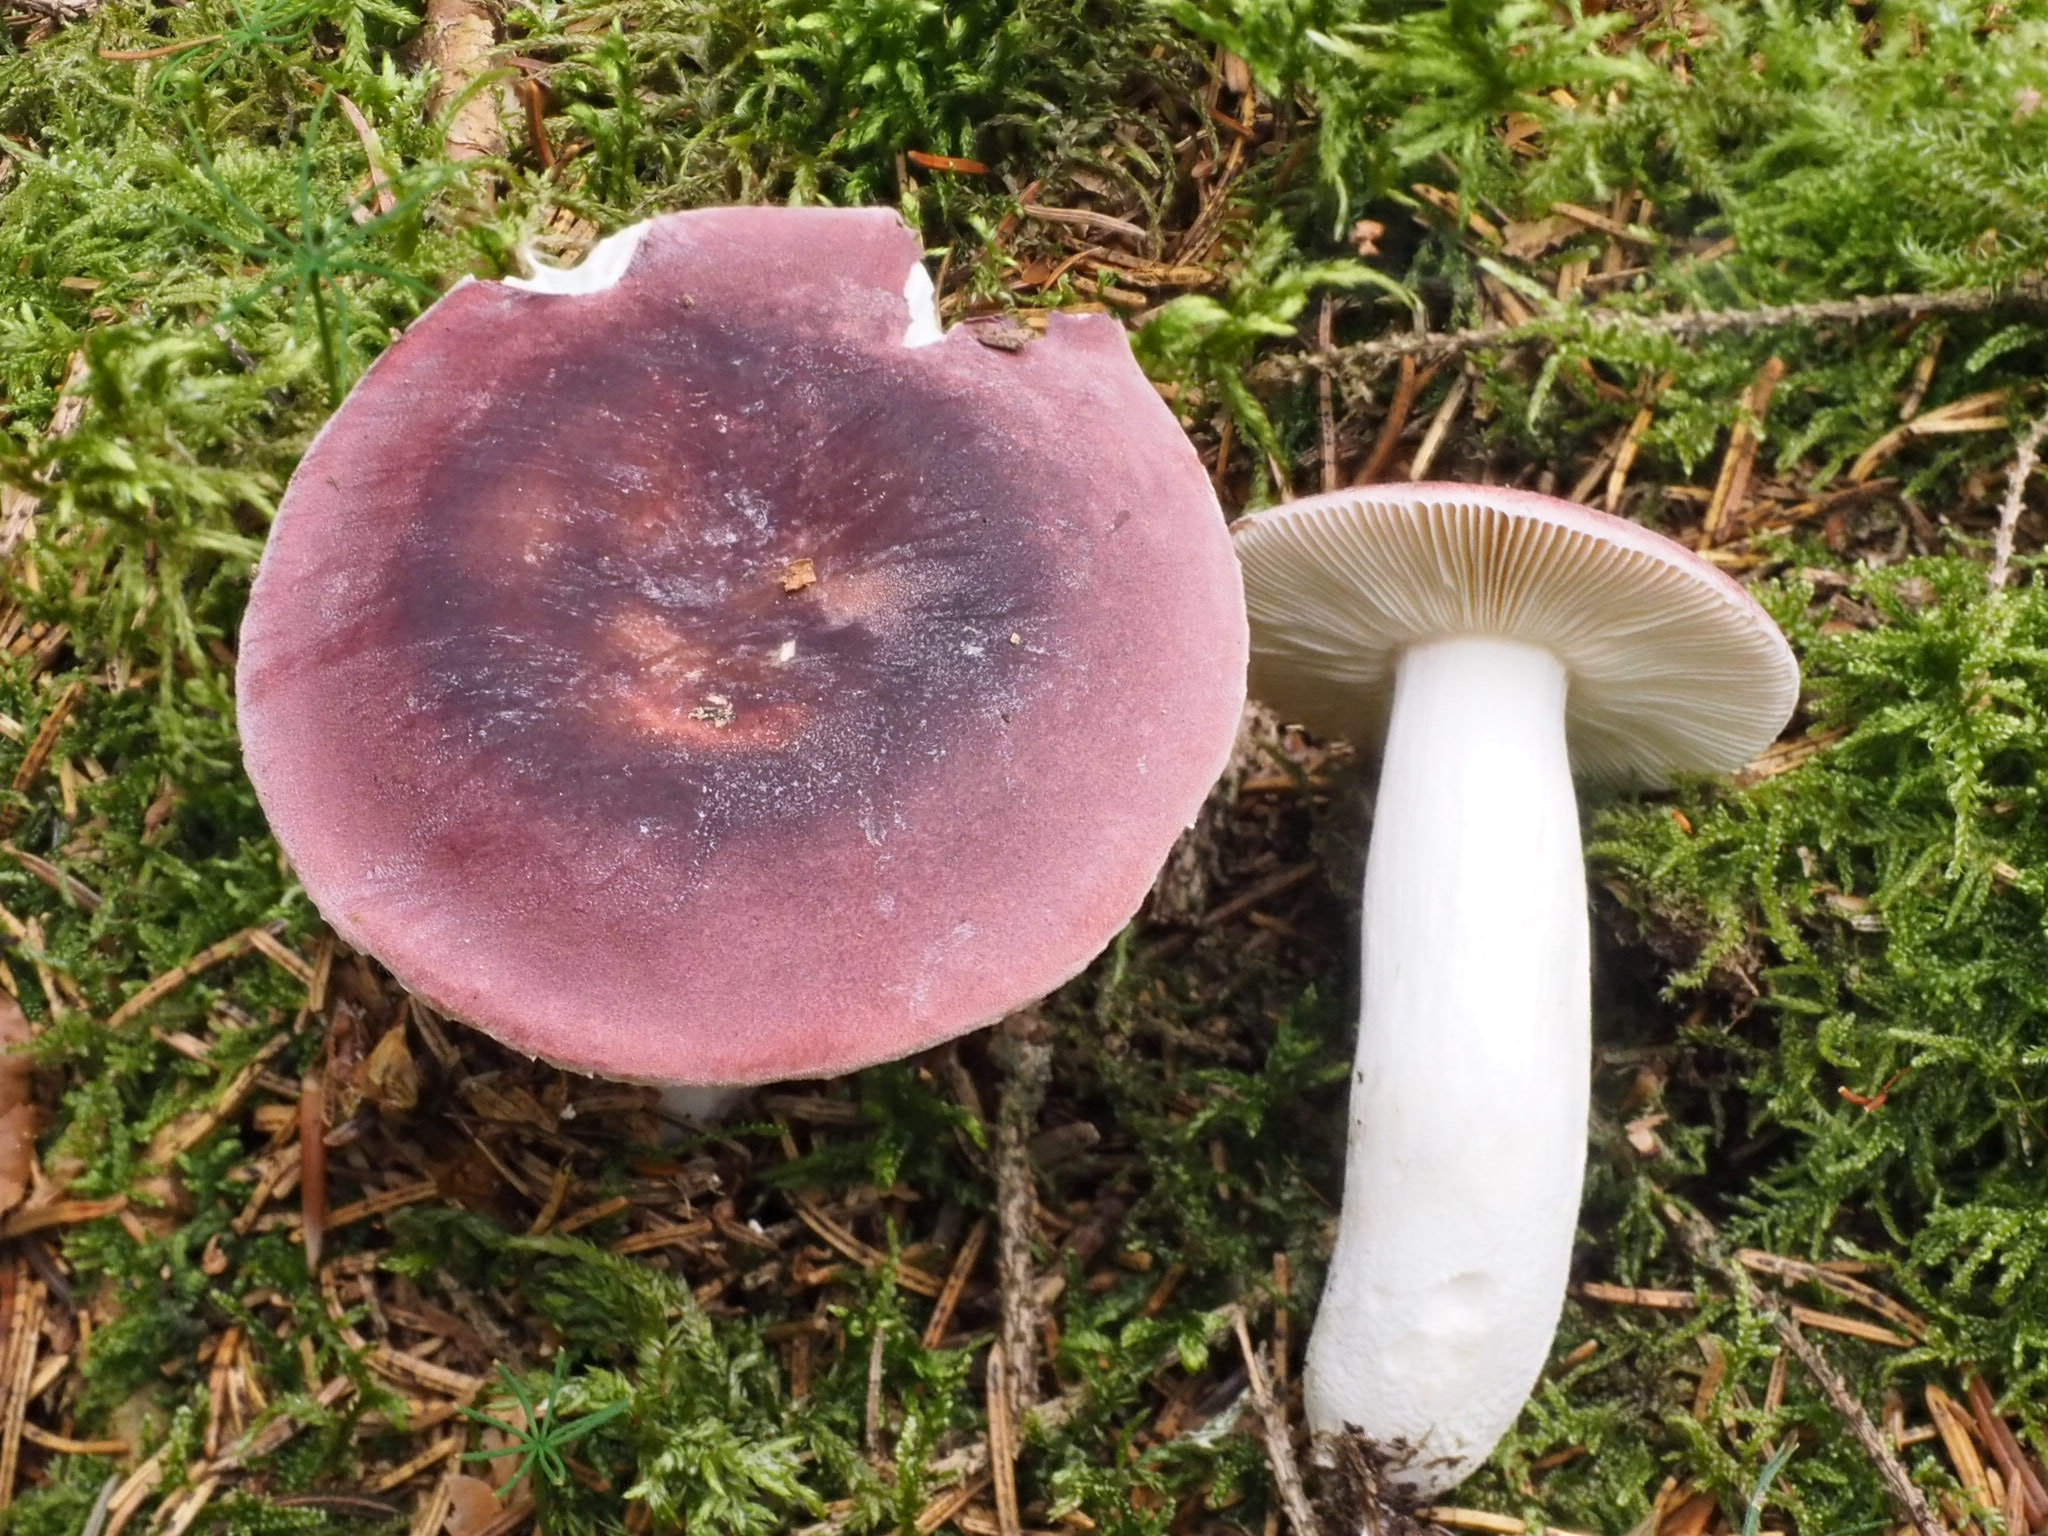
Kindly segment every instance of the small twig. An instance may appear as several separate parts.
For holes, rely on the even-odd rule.
[[[1724,1252],[1718,1233],[1702,1214],[1667,1202],[1665,1210],[1692,1256],[1716,1269],[1752,1310],[1770,1322],[1783,1344],[1810,1374],[1869,1457],[1896,1503],[1920,1536],[1954,1536],[1934,1510],[1843,1377],[1810,1340],[1788,1310],[1780,1308],[1740,1264]]]
[[[822,1237],[832,1248],[865,1268],[892,1269],[898,1284],[920,1295],[936,1298],[944,1288],[942,1281],[900,1259],[894,1259],[860,1240],[807,1196],[799,1196],[794,1201],[799,1219]]]
[[[290,1043],[290,1034],[280,1031],[231,1077],[215,1098],[203,1107],[183,1114],[160,1128],[149,1144],[148,1161],[158,1167],[169,1167],[174,1159],[198,1146],[238,1111],[271,1060]]]
[[[1878,1289],[1852,1276],[1840,1274],[1820,1265],[1759,1250],[1745,1249],[1737,1252],[1734,1258],[1747,1269],[1795,1283],[1813,1283],[1884,1317],[1916,1339],[1925,1338],[1928,1327],[1926,1320]]]
[[[1304,1486],[1301,1472],[1295,1456],[1284,1404],[1274,1397],[1260,1354],[1254,1345],[1242,1309],[1233,1309],[1232,1323],[1247,1370],[1249,1391],[1254,1409],[1259,1418],[1268,1462],[1286,1519],[1295,1536],[1319,1536],[1320,1527]]]
[[[938,1495],[922,1510],[914,1523],[914,1529],[922,1536],[929,1536],[954,1520],[988,1485],[991,1477],[985,1472],[972,1478],[961,1481]]]
[[[1132,222],[1092,210],[1055,207],[1027,202],[1020,204],[1020,210],[1025,217],[1104,233],[1121,235],[1142,246],[1149,244],[1149,237],[1144,229]]]
[[[2035,470],[2044,438],[2048,438],[2048,411],[2044,411],[2031,425],[2020,440],[2009,476],[2006,492],[2001,504],[1994,544],[1994,555],[1989,575],[1989,585],[1995,592],[2006,584],[2014,549],[2017,523],[2022,510],[2025,489]]]
[[[128,1197],[124,1194],[92,1200],[64,1199],[49,1204],[31,1203],[16,1210],[0,1220],[0,1242],[55,1227],[80,1224],[118,1213],[128,1206]]]
[[[887,1459],[884,1438],[883,1388],[887,1329],[886,1322],[876,1326],[872,1336],[868,1362],[865,1407],[864,1446],[869,1461],[879,1466]]]
[[[1288,380],[1316,371],[1370,369],[1409,355],[1435,359],[1496,347],[1515,348],[1568,338],[1609,333],[1688,340],[1728,332],[1750,332],[1778,328],[1895,320],[1936,313],[1963,314],[1988,312],[2004,306],[2048,302],[2048,280],[2035,278],[2004,288],[1972,288],[1921,293],[1897,293],[1742,309],[1692,310],[1650,315],[1591,307],[1557,314],[1521,324],[1496,324],[1455,331],[1406,333],[1319,352],[1274,359],[1262,365],[1260,373]]]
[[[1050,1073],[1051,1051],[1048,1026],[1037,1013],[1025,1010],[1008,1018],[996,1033],[995,1054],[1005,1074],[995,1136],[994,1157],[997,1200],[997,1267],[1001,1309],[1000,1340],[1009,1388],[1009,1406],[1013,1417],[1037,1397],[1039,1304],[1032,1250],[1037,1202],[1036,1183],[1029,1152]]]
[[[1869,480],[1884,463],[1908,443],[1925,437],[1963,433],[2001,431],[2011,426],[2006,406],[2010,391],[1998,387],[1946,402],[1919,414],[1882,435],[1858,456],[1847,473],[1851,485]]]
[[[452,1491],[454,1479],[462,1474],[452,1467],[436,1482],[418,1508],[410,1530],[410,1536],[439,1536],[445,1525],[453,1504]]]
[[[446,113],[445,146],[449,158],[459,161],[502,158],[506,150],[506,138],[492,90],[478,81],[488,67],[491,50],[496,46],[495,25],[490,9],[479,0],[428,0],[419,44],[424,62],[434,69],[436,77],[426,102],[428,116],[439,121]]]
[[[245,929],[207,947],[172,969],[151,980],[115,1009],[106,1021],[109,1029],[119,1028],[175,991],[185,983],[217,964],[245,953],[250,946],[251,930]]]

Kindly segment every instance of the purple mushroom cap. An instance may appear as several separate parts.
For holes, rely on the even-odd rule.
[[[1221,515],[1194,453],[1107,316],[1054,316],[1044,339],[937,327],[915,235],[884,210],[717,209],[663,216],[607,242],[566,283],[458,285],[386,352],[323,431],[291,481],[258,573],[242,633],[238,696],[246,764],[271,823],[322,914],[429,1002],[522,1050],[593,1073],[671,1083],[736,1084],[831,1074],[896,1057],[1000,1018],[1071,978],[1127,920],[1227,758],[1243,699],[1248,634],[1237,569]]]

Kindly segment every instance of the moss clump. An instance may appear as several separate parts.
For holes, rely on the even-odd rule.
[[[497,42],[531,85],[501,161],[451,162],[417,56],[418,8],[391,0],[112,0],[66,25],[12,27],[0,45],[0,482],[36,502],[0,615],[0,883],[6,980],[38,1023],[46,1167],[74,1198],[129,1196],[127,1212],[56,1230],[51,1260],[94,1327],[35,1422],[163,1449],[169,1495],[209,1465],[208,1427],[300,1426],[226,1479],[203,1527],[241,1535],[404,1528],[439,1471],[394,1490],[391,1520],[336,1498],[426,1445],[405,1400],[451,1402],[372,1368],[376,1351],[416,1349],[490,1398],[496,1365],[601,1422],[530,1495],[549,1530],[899,1530],[927,1517],[986,1433],[985,1352],[998,1312],[986,1257],[928,1347],[937,1283],[993,1202],[984,1120],[1000,1081],[976,1045],[760,1104],[755,1122],[659,1152],[631,1101],[570,1115],[588,1089],[441,1025],[326,941],[240,777],[232,711],[233,633],[275,497],[335,398],[436,292],[657,210],[726,198],[897,202],[943,261],[947,311],[1089,303],[1125,311],[1233,503],[1274,496],[1365,463],[1399,391],[1390,364],[1337,369],[1327,417],[1305,352],[1327,300],[1338,345],[1420,327],[1520,324],[1537,345],[1454,350],[1420,372],[1382,468],[1398,474],[1440,412],[1438,472],[1599,492],[1632,432],[1621,509],[1696,540],[1734,421],[1761,427],[1750,493],[1717,534],[1791,630],[1811,679],[1797,762],[1766,779],[1599,807],[1591,825],[1602,928],[1599,1111],[1582,1274],[1695,1294],[1685,1312],[1573,1303],[1554,1370],[1493,1466],[1460,1499],[1587,1531],[1634,1527],[1668,1476],[1710,1495],[1726,1528],[1843,1532],[1894,1518],[1872,1466],[1766,1328],[1673,1241],[1667,1199],[1706,1210],[1734,1244],[1859,1263],[1925,1318],[1908,1343],[1826,1339],[1870,1399],[1987,1378],[2026,1438],[2048,1367],[2044,1074],[2048,601],[2031,567],[1993,594],[1980,561],[2017,421],[2035,412],[2048,349],[2030,284],[2048,260],[2043,0],[1950,8],[1812,3],[1608,9],[1376,0],[1197,0],[1139,11],[1082,1],[531,0],[503,14]],[[1019,1475],[1028,1520],[1124,1534],[1263,1529],[1276,1505],[1222,1309],[1299,1348],[1318,1288],[1342,1117],[1350,940],[1337,881],[1284,879],[1350,822],[1322,757],[1291,741],[1219,826],[1209,927],[1143,924],[1050,1008],[1060,1027],[1037,1221],[1056,1421],[1027,1430]],[[335,1201],[414,1190],[407,1210],[337,1226],[316,1285],[286,1195],[257,1197],[291,1154],[301,1073],[327,1085]],[[1994,290],[1916,321],[1659,329],[1663,316],[1910,289]],[[106,1477],[103,1459],[30,1450],[6,1532],[78,1530]],[[223,1408],[214,1368],[233,1328],[264,1406]],[[1902,419],[1975,398],[1969,432],[1897,433]],[[1961,1496],[1950,1463],[1925,1443],[1907,1461],[1928,1488]],[[833,1248],[803,1216],[827,1209],[860,1246]],[[1750,387],[1775,356],[1784,372],[1762,421]]]

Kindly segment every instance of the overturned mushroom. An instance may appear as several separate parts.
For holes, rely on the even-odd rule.
[[[1735,769],[1777,736],[1797,699],[1797,664],[1770,618],[1737,584],[1677,544],[1619,519],[1536,494],[1453,485],[1376,486],[1315,497],[1242,520],[1237,539],[1253,626],[1253,693],[1288,719],[1384,749],[1364,890],[1362,996],[1342,1220],[1304,1377],[1307,1412],[1318,1433],[1363,1432],[1393,1461],[1392,1478],[1425,1495],[1452,1486],[1480,1464],[1517,1415],[1545,1360],[1565,1293],[1584,1168],[1589,1069],[1587,897],[1571,773],[1653,784],[1676,772]]]
[[[239,694],[246,763],[272,825],[326,919],[430,1002],[525,1051],[582,1070],[663,1083],[732,1085],[845,1072],[990,1023],[1069,979],[1125,923],[1227,757],[1241,704],[1246,627],[1235,564],[1206,477],[1110,318],[1053,316],[1047,336],[1015,350],[977,345],[971,325],[942,334],[915,236],[882,210],[717,209],[665,216],[611,238],[572,273],[456,287],[379,360],[305,456],[282,505],[243,626]]]

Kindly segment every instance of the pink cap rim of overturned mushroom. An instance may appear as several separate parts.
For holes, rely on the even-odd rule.
[[[934,1044],[1034,1001],[1083,968],[1131,915],[1227,758],[1242,702],[1246,629],[1230,541],[1197,457],[1107,316],[1056,317],[1043,339],[983,346],[972,324],[939,333],[915,235],[885,210],[713,209],[661,217],[603,250],[613,269],[588,282],[462,283],[381,357],[309,450],[283,501],[244,622],[238,691],[247,766],[273,827],[323,916],[431,1003],[536,1056],[609,1076],[677,1083],[745,1083],[838,1073]]]
[[[1520,640],[1556,651],[1569,670],[1568,726],[1575,768],[1596,778],[1658,784],[1676,773],[1733,770],[1775,740],[1796,707],[1800,674],[1789,645],[1764,609],[1727,574],[1673,540],[1620,518],[1539,493],[1450,483],[1368,485],[1314,496],[1242,517],[1233,528],[1253,628],[1252,693],[1288,719],[1369,745],[1384,731],[1396,658],[1409,644],[1466,633]]]

